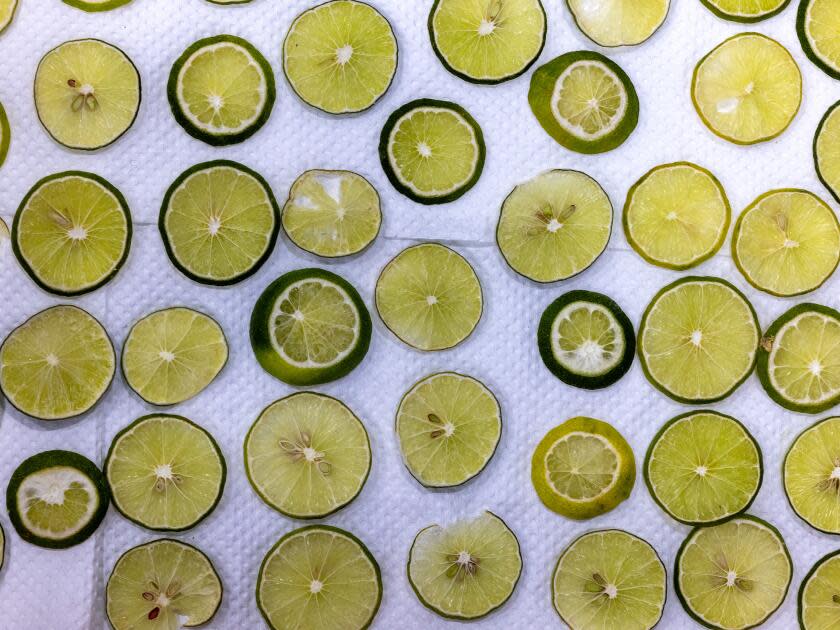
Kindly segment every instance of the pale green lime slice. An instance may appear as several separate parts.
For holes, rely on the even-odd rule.
[[[0,0],[0,33],[2,33],[10,24],[14,18],[18,3],[18,0]]]
[[[96,12],[109,11],[125,5],[131,2],[133,0],[62,0],[64,3],[87,12]]]
[[[829,190],[836,200],[840,200],[840,103],[835,103],[828,110],[819,124],[815,136],[813,149],[816,171],[821,181]]]
[[[836,79],[840,78],[840,16],[833,0],[800,0],[796,28],[799,39],[805,53],[811,61],[830,76]]]
[[[835,551],[823,557],[813,566],[804,579],[799,590],[798,603],[798,612],[800,627],[804,630],[834,630],[840,623],[840,552]]]
[[[0,102],[0,166],[1,168],[8,154],[11,138],[11,131],[7,115],[3,106]]]
[[[736,22],[745,23],[757,22],[773,16],[785,9],[791,0],[701,0],[703,4],[719,17]]]
[[[637,45],[649,39],[665,20],[670,6],[670,0],[609,0],[597,2],[591,2],[587,0],[566,0],[569,8],[578,26],[585,35],[599,45],[608,47]]]

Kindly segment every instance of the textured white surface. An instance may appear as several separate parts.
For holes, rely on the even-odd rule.
[[[776,141],[747,149],[717,139],[702,126],[690,103],[689,88],[693,64],[718,42],[748,28],[718,20],[696,0],[675,0],[663,29],[641,47],[608,52],[634,79],[642,105],[639,127],[626,144],[608,155],[587,157],[566,152],[542,132],[527,106],[528,75],[498,87],[474,87],[447,73],[432,53],[424,21],[432,0],[375,0],[392,23],[400,45],[400,63],[394,86],[374,109],[356,117],[333,118],[308,108],[289,90],[280,68],[280,46],[287,27],[309,0],[256,0],[248,5],[221,7],[199,0],[138,0],[112,13],[86,14],[54,0],[22,0],[14,23],[0,38],[0,99],[6,107],[13,133],[10,155],[0,172],[0,214],[9,224],[19,201],[38,177],[69,168],[91,170],[109,179],[126,195],[135,219],[135,234],[129,262],[112,284],[76,302],[101,319],[119,349],[132,322],[156,308],[180,304],[198,308],[219,319],[231,343],[231,360],[217,381],[195,399],[171,409],[204,425],[218,440],[228,461],[229,476],[223,499],[214,514],[194,530],[177,536],[202,548],[216,564],[226,588],[221,610],[208,628],[262,628],[253,593],[261,557],[281,534],[299,525],[262,504],[244,476],[241,451],[246,431],[264,405],[293,391],[261,371],[251,353],[246,330],[251,306],[262,288],[282,272],[305,266],[328,266],[355,284],[370,308],[378,269],[414,239],[446,239],[473,263],[485,289],[486,311],[470,341],[449,352],[421,355],[398,342],[377,320],[369,356],[349,377],[319,389],[344,400],[366,423],[373,449],[372,475],[357,501],[326,521],[351,530],[367,543],[383,569],[384,597],[374,628],[443,628],[450,625],[419,605],[406,581],[404,565],[415,532],[427,525],[490,508],[505,519],[520,539],[525,562],[522,580],[505,608],[473,625],[478,628],[537,628],[562,626],[550,603],[550,576],[559,551],[582,531],[621,526],[654,544],[671,575],[675,553],[688,528],[668,519],[654,504],[639,476],[631,499],[610,514],[583,524],[565,520],[541,507],[529,481],[530,453],[547,429],[576,414],[610,420],[630,441],[640,464],[651,437],[666,420],[685,409],[657,393],[643,378],[638,360],[624,380],[603,392],[582,392],[554,380],[540,362],[535,341],[536,324],[544,307],[567,289],[584,288],[606,292],[622,305],[636,326],[649,297],[678,274],[650,267],[628,248],[620,228],[620,212],[628,187],[653,165],[690,159],[712,170],[724,184],[736,214],[763,191],[780,187],[807,187],[835,205],[813,173],[811,139],[821,115],[840,94],[840,86],[807,62],[794,35],[795,6],[752,28],[778,39],[792,51],[804,74],[804,106],[790,129]],[[384,200],[384,233],[370,250],[348,262],[326,263],[301,253],[282,236],[271,259],[257,275],[233,288],[215,289],[194,284],[176,272],[165,256],[156,225],[160,200],[176,175],[196,162],[217,158],[237,159],[265,175],[281,202],[294,179],[309,167],[358,170],[376,185]],[[603,185],[616,207],[616,228],[608,251],[588,272],[562,285],[539,287],[509,272],[492,239],[499,205],[515,184],[547,168],[585,170]],[[420,377],[438,370],[460,370],[481,379],[499,396],[505,424],[500,448],[484,473],[466,487],[452,492],[431,492],[420,487],[402,466],[393,429],[394,412],[403,393]],[[54,143],[37,122],[30,91],[38,59],[66,39],[96,36],[122,47],[138,66],[143,82],[143,102],[135,127],[108,150],[92,154],[71,153]],[[156,535],[132,525],[111,509],[101,529],[85,544],[64,552],[47,551],[20,541],[3,512],[0,517],[7,534],[7,561],[0,574],[0,626],[16,630],[104,628],[102,588],[119,553]],[[275,68],[278,96],[273,114],[263,130],[241,145],[217,150],[187,136],[170,115],[164,89],[172,61],[196,38],[228,32],[248,38],[263,52]],[[475,189],[453,205],[424,208],[401,197],[387,183],[376,154],[379,130],[389,112],[410,99],[426,96],[453,99],[467,108],[483,127],[489,152],[485,172]],[[781,491],[781,458],[795,435],[814,420],[784,411],[766,398],[754,375],[731,398],[713,407],[742,419],[764,450],[765,482],[751,511],[780,527],[795,563],[795,578],[783,607],[764,627],[787,630],[795,627],[796,590],[813,561],[838,546],[838,540],[812,530],[794,516]],[[101,464],[114,433],[138,416],[152,411],[117,378],[102,402],[84,419],[52,426],[28,419],[6,406],[0,426],[0,486],[25,456],[54,447],[78,450]],[[56,300],[42,292],[22,273],[5,242],[0,248],[0,335]],[[548,41],[540,62],[570,50],[595,47],[578,32],[562,0],[544,0],[549,19]],[[696,271],[728,278],[749,295],[764,327],[793,303],[757,293],[739,276],[725,250]],[[682,610],[670,586],[662,629],[697,628]],[[806,299],[837,307],[840,276]]]

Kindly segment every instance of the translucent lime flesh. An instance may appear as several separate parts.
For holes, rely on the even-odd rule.
[[[16,494],[16,507],[19,517],[28,531],[42,538],[54,540],[64,540],[76,534],[88,524],[96,512],[100,502],[99,493],[91,480],[81,471],[71,466],[51,466],[30,474],[21,482]]]
[[[601,46],[618,46],[639,44],[650,38],[666,18],[671,0],[608,0],[604,2],[592,3],[585,0],[569,0],[569,6],[579,27],[590,38]]]
[[[814,151],[817,169],[819,176],[835,197],[840,197],[840,107],[833,107],[822,124],[815,141]]]
[[[621,80],[615,72],[604,64],[595,60],[580,60],[573,63],[566,68],[557,79],[551,99],[551,110],[558,124],[568,133],[576,137],[589,142],[601,139],[613,132],[623,120],[627,111],[628,100],[626,90]]]
[[[840,19],[840,14],[838,14],[836,5],[830,0],[809,0],[805,17],[805,35],[812,51],[824,64],[836,72],[840,71]]]
[[[547,480],[553,491],[568,500],[588,502],[608,492],[616,482],[619,474],[620,459],[619,455],[609,441],[599,435],[575,432],[564,436],[549,449],[545,460]]]
[[[814,567],[803,583],[799,598],[800,621],[804,630],[836,630],[840,625],[840,607],[837,600],[840,596],[840,557],[835,553],[829,557],[821,559]]]
[[[783,470],[784,476],[784,488],[788,498],[797,514],[814,527],[822,531],[833,533],[840,533],[840,418],[831,417],[814,425],[797,437],[785,459]]]
[[[551,344],[553,356],[564,368],[573,373],[588,376],[597,376],[605,374],[620,364],[626,351],[626,341],[620,324],[610,310],[596,303],[575,302],[562,309],[554,320],[551,330]]]

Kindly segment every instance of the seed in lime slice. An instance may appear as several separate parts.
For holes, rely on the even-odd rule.
[[[18,0],[0,0],[0,35],[10,25],[15,15],[18,3]]]
[[[276,401],[263,410],[250,429],[245,439],[244,450],[245,467],[248,478],[256,492],[268,505],[287,516],[304,519],[324,517],[337,511],[354,500],[364,487],[371,467],[371,451],[367,431],[356,415],[339,400],[317,393],[301,392]]]
[[[0,103],[0,167],[2,167],[8,154],[11,138],[11,131],[6,113],[2,103]]]
[[[837,626],[840,601],[840,551],[834,551],[821,558],[810,570],[802,581],[798,596],[798,615],[800,627],[804,630],[828,630]]]
[[[789,4],[791,0],[700,0],[707,8],[720,18],[741,23],[753,23],[767,19],[783,11]]]
[[[836,534],[840,533],[840,417],[829,417],[814,424],[799,434],[786,454],[783,466],[783,486],[789,502],[795,513],[807,523],[814,528],[827,533]]]
[[[587,37],[600,46],[610,47],[638,45],[650,38],[665,21],[670,7],[670,0],[610,0],[594,3],[583,0],[567,0],[567,4],[578,27]]]
[[[814,140],[813,151],[816,170],[819,178],[836,200],[840,201],[840,101],[830,107],[822,119],[817,129]]]
[[[833,78],[840,79],[840,42],[837,35],[840,25],[840,16],[833,0],[800,0],[797,16],[796,28],[799,39],[806,56],[823,71]]]

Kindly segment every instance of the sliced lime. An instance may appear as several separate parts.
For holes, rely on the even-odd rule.
[[[835,551],[823,557],[812,567],[803,580],[798,595],[798,615],[800,627],[804,630],[830,630],[837,627],[840,622],[840,551]]]
[[[11,23],[15,15],[18,3],[18,0],[0,0],[0,33],[2,33]]]
[[[226,477],[226,465],[220,449],[211,435],[204,429],[182,416],[158,414],[140,417],[118,433],[111,444],[104,466],[114,505],[123,516],[146,528],[163,531],[182,531],[195,526],[213,511],[221,497]]]
[[[0,103],[0,166],[1,168],[8,154],[11,138],[11,131],[6,113],[2,103]]]
[[[276,401],[263,410],[248,432],[244,445],[245,468],[248,478],[258,495],[270,506],[285,515],[295,518],[321,518],[333,513],[352,502],[361,491],[367,479],[371,464],[371,452],[368,435],[364,426],[351,410],[339,400],[318,393],[301,392]]]
[[[107,11],[115,9],[130,3],[133,0],[62,0],[64,3],[87,12],[96,12]]]
[[[800,0],[797,16],[796,30],[804,52],[811,61],[830,76],[836,79],[840,79],[840,35],[840,18],[835,3],[831,0]]]
[[[584,34],[598,45],[608,47],[637,45],[650,38],[664,22],[669,10],[670,0],[609,0],[593,3],[586,0],[566,0],[577,25]]]
[[[226,6],[227,5],[236,5],[245,4],[250,2],[253,0],[205,0],[214,4]]]
[[[0,568],[1,570],[5,560],[5,534],[3,529],[0,524]]]
[[[786,8],[791,0],[700,0],[706,7],[720,18],[741,23],[753,23],[767,19],[779,13]]]
[[[816,170],[821,181],[828,189],[836,200],[840,201],[840,101],[830,107],[822,119],[817,129],[814,140],[813,151]]]

